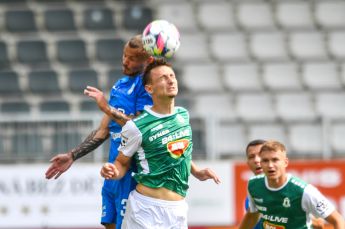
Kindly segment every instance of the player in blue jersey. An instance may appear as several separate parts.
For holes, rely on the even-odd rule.
[[[152,105],[152,100],[149,94],[145,90],[142,84],[141,74],[146,66],[154,59],[146,54],[142,46],[141,37],[138,35],[132,38],[126,43],[123,53],[122,65],[124,77],[114,84],[111,90],[110,95],[109,103],[112,109],[112,117],[105,115],[102,119],[98,129],[91,132],[88,136],[80,145],[66,153],[59,154],[51,159],[51,165],[46,172],[46,178],[49,179],[53,178],[57,179],[61,174],[68,170],[74,161],[88,154],[101,145],[107,138],[111,137],[109,155],[109,162],[113,162],[119,153],[117,149],[120,143],[120,137],[121,127],[130,119],[140,114],[145,105]],[[130,170],[123,179],[116,181],[111,181],[105,180],[102,189],[102,212],[101,223],[108,229],[121,228],[122,219],[124,214],[126,201],[130,191],[134,188],[136,184],[130,175]],[[200,180],[212,178],[218,181],[218,177],[209,169],[200,170],[194,165],[192,172],[194,176]]]

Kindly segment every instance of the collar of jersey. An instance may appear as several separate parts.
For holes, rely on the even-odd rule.
[[[147,105],[144,107],[145,111],[146,111],[152,115],[159,118],[169,117],[170,116],[175,115],[176,111],[176,107],[175,106],[174,113],[170,114],[161,114],[156,112],[152,110],[152,106],[151,105]]]

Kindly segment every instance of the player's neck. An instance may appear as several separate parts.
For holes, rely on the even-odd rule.
[[[153,111],[160,114],[173,114],[174,112],[174,98],[170,98],[168,99],[154,99],[152,108],[150,109]]]
[[[281,187],[286,183],[287,179],[288,179],[286,174],[284,175],[283,175],[275,179],[268,179],[268,183],[269,187],[274,188],[279,188]]]

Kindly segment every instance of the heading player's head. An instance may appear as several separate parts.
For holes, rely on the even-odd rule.
[[[272,140],[265,143],[264,143],[260,150],[261,164],[263,171],[269,180],[280,180],[282,177],[284,180],[286,173],[286,168],[288,165],[288,160],[286,151],[286,147],[281,143],[277,141]]]
[[[261,149],[261,148],[266,141],[261,139],[257,139],[248,143],[246,150],[247,164],[250,170],[256,175],[261,174],[263,171],[260,163],[261,159],[259,154]]]
[[[168,63],[163,59],[156,59],[151,63],[149,64],[145,70],[143,78],[143,83],[147,92],[151,94],[154,99],[154,96],[159,97],[164,97],[173,98],[177,95],[178,91],[178,85],[174,70],[172,69],[172,65]]]
[[[124,47],[122,61],[122,65],[123,73],[126,75],[130,76],[134,76],[138,74],[143,72],[146,66],[152,61],[153,57],[152,57],[144,50],[142,42],[141,35],[137,35],[133,37],[126,43]]]

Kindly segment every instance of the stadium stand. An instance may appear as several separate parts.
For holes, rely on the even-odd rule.
[[[60,0],[0,0],[0,16],[3,20],[0,24],[0,116],[5,118],[1,128],[8,128],[0,137],[0,153],[5,151],[6,157],[29,158],[24,155],[36,155],[46,149],[61,151],[75,144],[89,129],[94,115],[101,115],[95,103],[82,95],[85,85],[100,87],[108,93],[113,84],[122,76],[121,63],[123,44],[129,37],[142,31],[146,24],[155,19],[165,19],[175,24],[181,34],[181,47],[172,60],[176,69],[180,85],[180,94],[176,101],[178,105],[187,106],[191,112],[196,158],[231,158],[242,157],[245,144],[254,138],[276,138],[286,143],[292,153],[292,157],[308,157],[321,158],[326,149],[332,149],[332,156],[345,157],[344,132],[345,102],[345,44],[345,3],[339,0],[297,1],[276,1],[250,0],[244,1],[222,0],[206,1],[178,0],[174,1],[162,0],[128,1],[94,0],[83,1],[77,0],[64,1]],[[54,120],[59,120],[57,127],[63,124],[72,125],[75,131],[57,128],[43,129],[47,123],[53,124]],[[24,132],[16,123],[24,117],[31,123]],[[33,134],[29,141],[37,142],[37,148],[28,144],[29,136],[23,137],[30,129]],[[39,158],[47,162],[51,155],[41,153]],[[107,153],[106,145],[102,150],[105,158]],[[27,143],[18,146],[19,140]],[[76,127],[71,120],[79,123]]]

